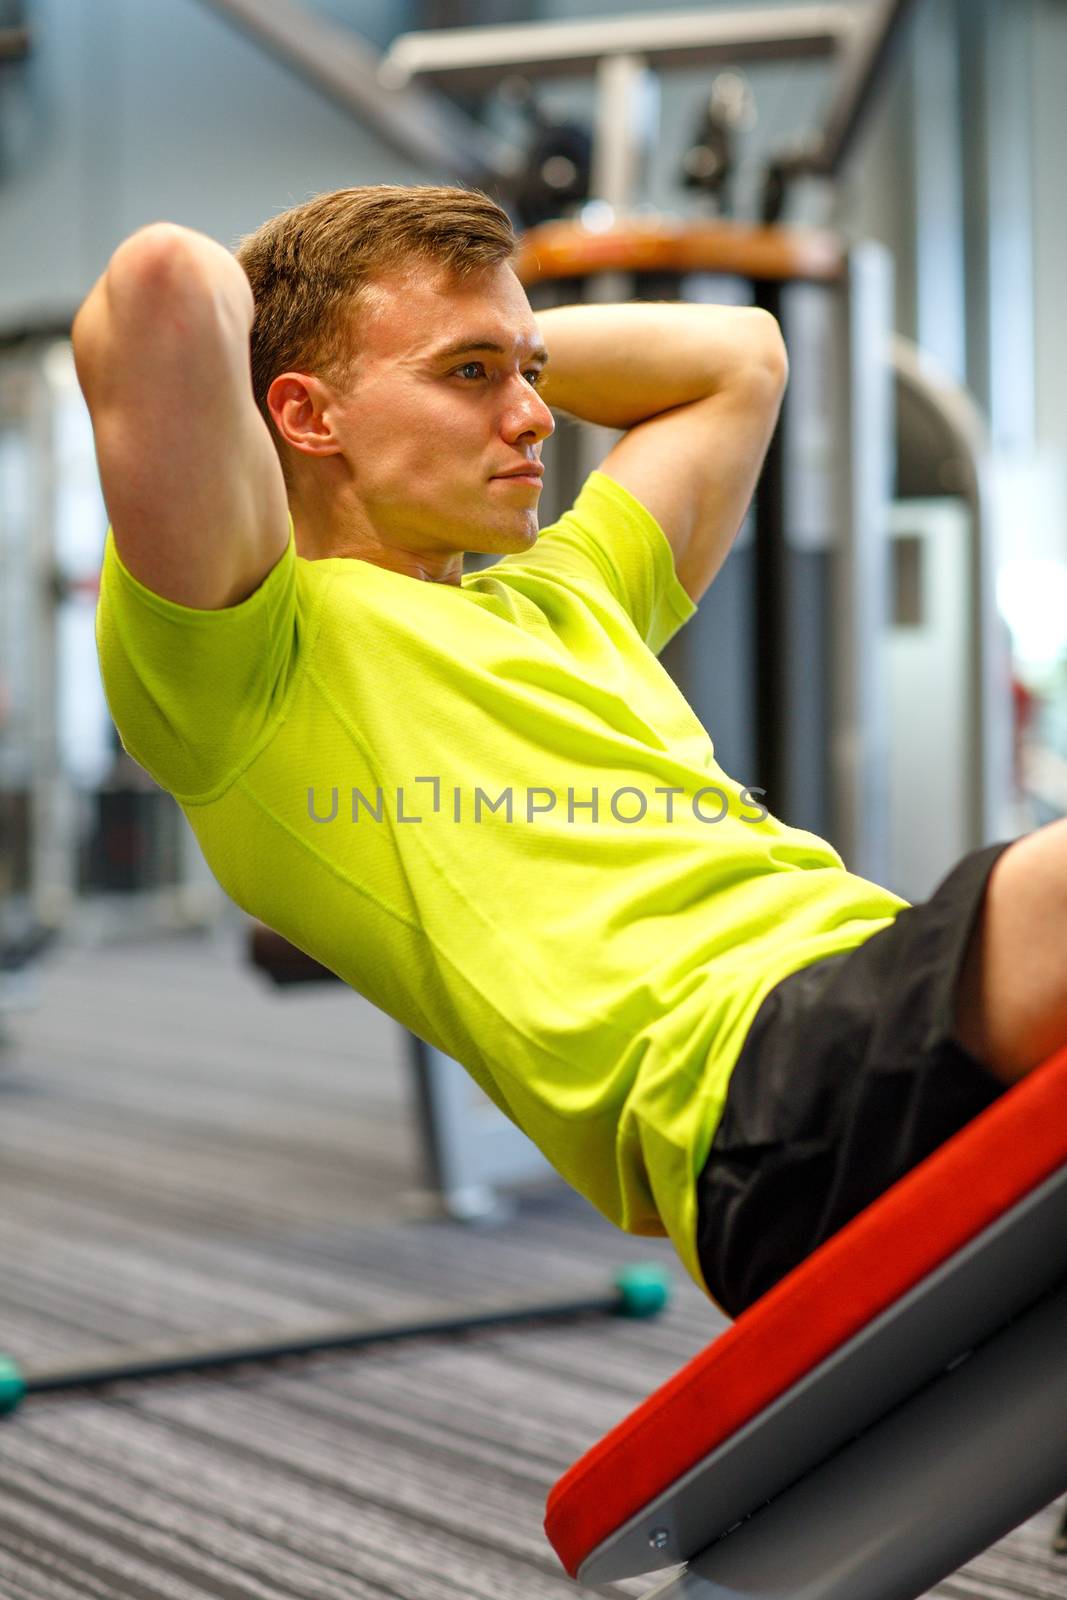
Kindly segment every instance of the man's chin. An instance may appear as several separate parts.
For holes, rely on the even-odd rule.
[[[472,528],[468,534],[467,549],[473,553],[502,555],[527,551],[537,542],[540,530],[536,513],[532,513],[520,521],[512,520],[506,525],[497,524],[489,525],[484,524],[476,531]]]

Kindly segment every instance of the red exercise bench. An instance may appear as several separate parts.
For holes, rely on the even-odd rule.
[[[648,1600],[913,1600],[1067,1490],[1067,1053],[1064,1049],[1015,1086],[795,1269],[571,1468],[549,1494],[545,1530],[569,1575],[593,1586],[686,1562],[686,1569],[653,1591]]]

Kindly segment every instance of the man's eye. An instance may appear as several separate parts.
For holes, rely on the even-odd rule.
[[[483,362],[471,361],[456,369],[454,375],[459,376],[469,373],[476,375],[483,375],[485,370]],[[543,368],[526,369],[523,374],[534,388],[538,385],[543,375]]]

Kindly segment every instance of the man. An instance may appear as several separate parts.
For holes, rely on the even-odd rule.
[[[849,873],[831,846],[780,821],[717,766],[709,737],[655,658],[717,575],[744,515],[779,409],[788,364],[776,323],[758,311],[675,304],[563,307],[534,316],[511,266],[515,240],[504,212],[475,190],[378,186],[323,195],[268,222],[232,255],[202,235],[160,223],[123,243],[76,318],[73,340],[109,511],[97,637],[108,700],[126,748],[180,803],[230,897],[463,1065],[577,1189],[624,1230],[669,1235],[695,1281],[734,1315],[916,1161],[1067,1039],[1067,823],[969,856],[921,908]],[[538,533],[541,452],[555,409],[625,432],[558,525]],[[502,558],[484,572],[463,574],[466,550]]]

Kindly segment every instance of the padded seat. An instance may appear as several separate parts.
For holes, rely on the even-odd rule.
[[[1067,1490],[1067,1048],[1035,1070],[888,1191],[739,1317],[734,1324],[569,1469],[549,1495],[545,1531],[569,1575],[597,1585],[687,1561],[688,1570],[654,1592],[660,1600],[779,1595],[785,1600],[912,1600]]]

